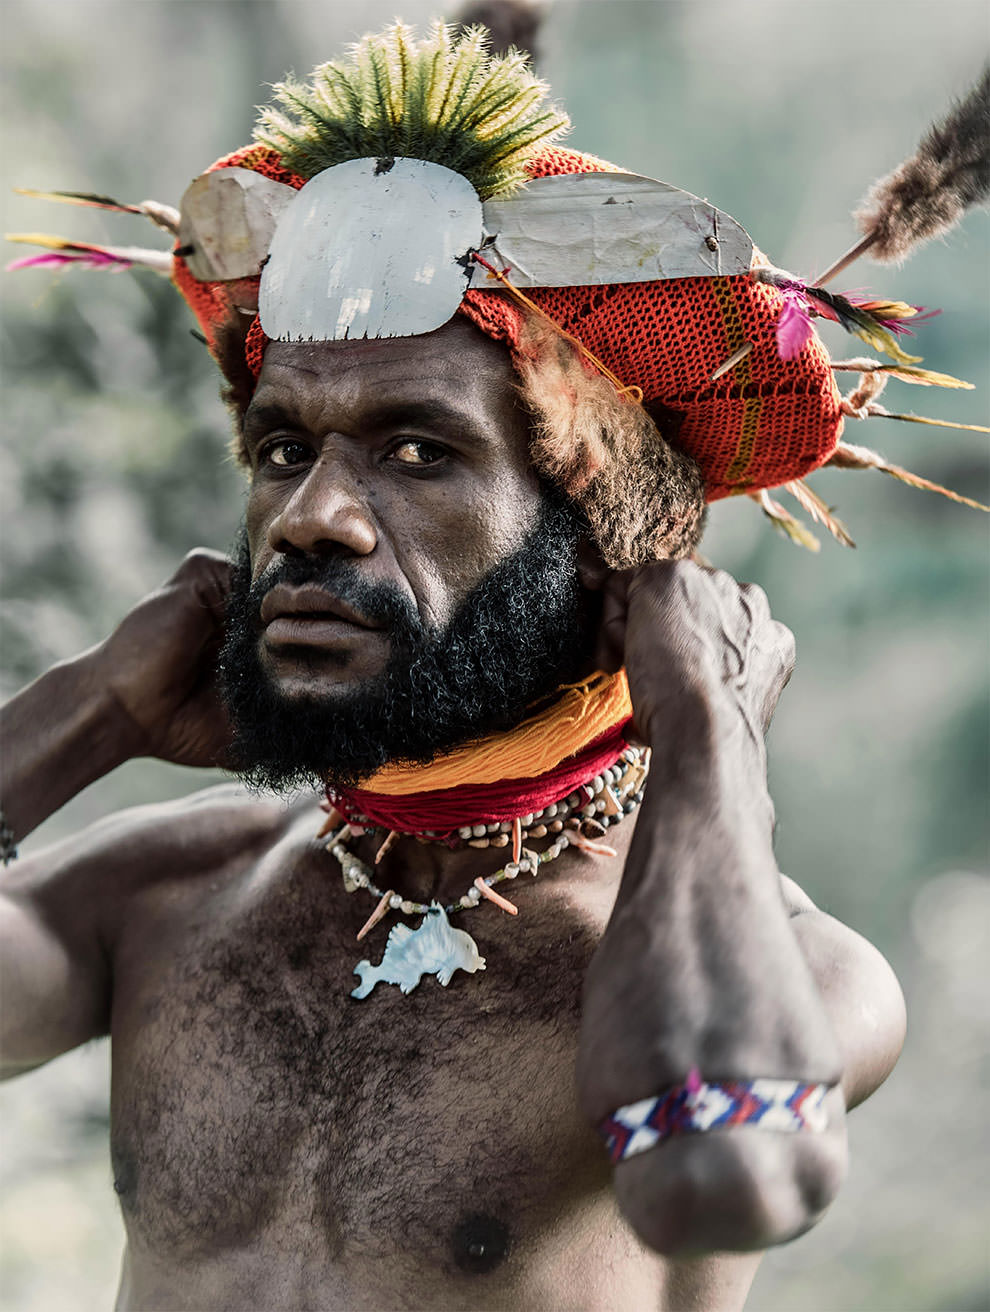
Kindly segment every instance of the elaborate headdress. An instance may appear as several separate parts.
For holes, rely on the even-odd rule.
[[[309,83],[284,82],[259,120],[254,143],[223,158],[190,185],[178,211],[150,202],[125,207],[105,197],[54,192],[60,199],[143,213],[177,237],[172,255],[30,237],[51,250],[15,265],[81,262],[106,268],[137,263],[168,270],[195,314],[211,349],[229,369],[231,346],[256,380],[267,341],[413,335],[436,329],[458,312],[510,349],[521,376],[547,343],[533,325],[551,324],[556,347],[606,379],[624,403],[646,410],[669,442],[698,462],[707,500],[748,493],[787,534],[809,546],[818,543],[768,491],[782,486],[842,541],[849,537],[803,478],[819,466],[876,467],[919,486],[943,490],[840,438],[845,416],[890,415],[875,399],[889,376],[915,384],[967,387],[957,379],[920,369],[897,341],[920,309],[897,301],[844,297],[772,267],[736,221],[695,196],[556,144],[567,123],[518,52],[490,58],[481,28],[459,36],[437,22],[423,42],[400,23],[355,45],[346,60],[320,65]],[[862,247],[898,258],[988,193],[990,72],[951,117],[927,136],[917,155],[875,191]],[[596,478],[609,461],[608,441],[572,429],[581,451],[562,450],[565,437],[543,442],[539,462],[580,502],[592,502]],[[811,327],[814,316],[835,320],[893,363],[866,357],[833,363]],[[610,564],[632,564],[650,553],[648,533],[634,550],[612,550]],[[849,368],[862,375],[852,394],[840,397],[833,373]],[[635,441],[653,428],[644,414]]]

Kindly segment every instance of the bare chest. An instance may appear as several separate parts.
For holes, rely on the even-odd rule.
[[[429,976],[408,996],[382,983],[362,1002],[350,998],[359,958],[382,959],[388,925],[357,945],[353,936],[370,909],[366,900],[344,894],[333,869],[315,871],[309,858],[282,872],[277,851],[233,884],[157,891],[122,941],[115,974],[113,1124],[114,1174],[134,1245],[188,1256],[256,1242],[259,1237],[345,1265],[383,1256],[468,1270],[551,1225],[606,1183],[600,1152],[576,1111],[573,1074],[582,979],[608,909],[575,906],[555,890],[528,889],[518,922],[485,905],[457,922],[472,933],[488,963],[484,973],[455,975],[447,989]]]

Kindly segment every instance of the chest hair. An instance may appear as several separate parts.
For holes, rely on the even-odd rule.
[[[457,973],[446,990],[429,976],[407,997],[383,983],[363,1002],[349,998],[359,957],[381,960],[389,921],[359,945],[353,936],[370,909],[365,898],[346,896],[325,854],[309,850],[288,860],[278,848],[243,878],[205,890],[173,890],[150,900],[119,956],[114,1023],[113,1159],[118,1190],[131,1230],[156,1248],[189,1253],[244,1243],[264,1229],[292,1246],[315,1244],[331,1258],[408,1247],[448,1260],[452,1237],[474,1213],[512,1219],[515,1227],[537,1226],[583,1186],[595,1147],[575,1108],[573,1073],[582,978],[602,926],[602,916],[573,905],[560,878],[522,890],[517,920],[485,905],[455,922],[475,936],[489,967],[473,976]]]

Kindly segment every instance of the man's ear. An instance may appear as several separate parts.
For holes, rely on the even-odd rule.
[[[598,546],[591,538],[582,537],[577,544],[577,565],[579,582],[587,589],[593,591],[601,591],[608,577],[611,572],[605,562]]]

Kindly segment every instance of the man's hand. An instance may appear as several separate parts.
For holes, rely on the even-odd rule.
[[[637,732],[652,749],[651,771],[614,911],[586,978],[578,1070],[579,1093],[586,1116],[594,1124],[616,1109],[682,1083],[693,1069],[707,1081],[777,1077],[832,1084],[841,1076],[839,1053],[822,1001],[788,921],[772,849],[773,810],[766,788],[764,734],[794,664],[792,635],[772,619],[763,592],[686,562],[661,562],[606,580],[599,658],[607,669],[626,664]],[[752,1248],[784,1240],[808,1225],[836,1189],[844,1152],[841,1093],[829,1097],[829,1134],[781,1135],[744,1129],[685,1136],[619,1165],[615,1180],[620,1203],[642,1238],[662,1251],[688,1251],[694,1247]]]
[[[188,554],[175,574],[158,589],[142,600],[93,654],[97,678],[105,681],[106,688],[135,731],[130,755],[152,756],[178,764],[204,767],[224,764],[231,739],[231,726],[216,689],[216,663],[223,636],[223,618],[230,585],[231,562],[218,552],[198,548]]]
[[[215,676],[231,567],[225,556],[201,549],[190,554],[170,580],[136,606],[109,638],[88,652],[53,667],[4,706],[0,717],[5,750],[0,760],[0,789],[6,818],[18,841],[85,787],[129,759],[145,754],[188,766],[223,765],[231,738],[230,727],[216,690]]]
[[[766,789],[764,733],[793,665],[794,642],[788,630],[772,619],[762,590],[685,562],[661,562],[609,578],[602,618],[601,656],[613,665],[626,664],[637,731],[652,751],[651,774],[613,915],[588,974],[582,1050],[582,1092],[593,1119],[681,1080],[695,1064],[710,1078],[804,1075],[827,1080],[836,1075],[836,1052],[789,927],[772,850],[773,809]]]
[[[643,741],[650,744],[668,712],[679,718],[685,702],[703,701],[716,715],[741,717],[755,741],[761,744],[780,695],[794,668],[794,639],[788,628],[772,619],[764,592],[754,585],[740,585],[724,571],[710,571],[686,561],[663,561],[608,576],[604,586],[601,628],[597,654],[599,667],[613,670],[626,665],[636,726]]]

